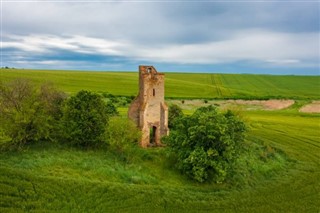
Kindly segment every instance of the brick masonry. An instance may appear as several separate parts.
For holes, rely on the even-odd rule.
[[[164,74],[157,72],[153,66],[139,66],[139,92],[138,96],[134,99],[129,108],[128,113],[128,117],[133,120],[142,131],[142,137],[140,143],[142,147],[157,146],[161,146],[161,137],[169,134],[168,123],[168,107],[164,100]]]

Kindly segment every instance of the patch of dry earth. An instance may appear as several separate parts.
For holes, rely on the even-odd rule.
[[[294,104],[296,102],[293,100],[269,100],[265,101],[262,101],[262,104],[267,108],[271,110],[278,110],[287,108]]]
[[[217,100],[211,100],[207,102],[209,103],[204,103],[204,100],[185,100],[183,104],[182,104],[181,100],[170,100],[169,103],[178,105],[184,109],[191,109],[195,107],[197,108],[199,107],[206,106],[212,104],[216,104],[222,109],[228,109],[236,107],[240,107],[244,110],[277,110],[284,109],[289,107],[296,102],[293,101],[295,100],[223,100],[225,101]]]
[[[312,101],[312,103],[306,105],[302,107],[301,107],[299,111],[301,112],[312,113],[320,113],[320,101]]]
[[[277,110],[284,109],[289,107],[296,102],[293,101],[295,100],[234,100],[233,102],[238,105],[256,106],[260,106],[262,109],[267,110]]]

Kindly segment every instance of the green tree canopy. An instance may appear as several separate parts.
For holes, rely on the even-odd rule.
[[[20,147],[25,144],[42,140],[53,140],[53,130],[57,125],[58,120],[61,116],[61,106],[65,97],[64,93],[58,91],[50,84],[43,84],[40,89],[36,87],[26,79],[16,79],[14,81],[0,84],[0,130],[1,134],[0,138],[0,142],[6,142],[7,145],[13,145],[16,147]]]
[[[244,133],[246,129],[245,124],[234,114],[230,111],[223,113],[218,112],[216,108],[212,106],[199,108],[193,115],[182,117],[176,120],[174,129],[170,132],[170,136],[166,137],[164,140],[172,154],[176,157],[176,165],[178,169],[196,181],[203,182],[207,180],[210,180],[218,182],[223,182],[226,178],[228,174],[232,169],[233,163],[240,151],[244,140]]]
[[[67,142],[78,146],[87,147],[92,146],[96,146],[102,143],[104,139],[105,128],[108,121],[107,104],[105,103],[100,95],[87,91],[80,91],[74,96],[73,96],[67,100],[63,112],[63,120],[62,124],[63,136]]]

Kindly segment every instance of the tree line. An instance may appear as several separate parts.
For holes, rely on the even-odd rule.
[[[0,84],[0,148],[5,149],[12,148],[21,149],[29,144],[40,142],[62,142],[74,146],[86,148],[93,147],[98,147],[104,145],[106,140],[109,122],[115,122],[112,117],[117,116],[118,112],[114,104],[110,101],[105,101],[103,97],[96,93],[88,91],[80,91],[73,96],[68,97],[67,94],[56,89],[52,84],[48,83],[42,84],[39,88],[26,79],[16,79],[14,81]]]

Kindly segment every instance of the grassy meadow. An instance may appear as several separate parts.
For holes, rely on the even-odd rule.
[[[166,98],[206,98],[227,99],[231,98],[236,99],[263,99],[276,98],[299,99],[320,99],[320,76],[285,76],[263,75],[235,74],[204,74],[182,73],[166,73],[165,82]],[[82,89],[98,92],[107,92],[116,95],[130,96],[138,94],[138,72],[107,72],[63,71],[47,70],[43,71],[39,70],[0,69],[0,79],[6,81],[18,78],[27,78],[37,83],[48,82],[54,83],[57,87],[66,92],[71,93],[75,93]]]
[[[227,184],[218,185],[214,184],[197,184],[186,179],[166,163],[164,154],[161,149],[142,150],[138,155],[142,156],[140,160],[134,160],[130,163],[122,162],[119,158],[103,150],[97,151],[83,151],[75,149],[45,144],[36,145],[20,152],[4,152],[0,154],[0,191],[1,195],[0,212],[41,212],[45,211],[76,212],[156,212],[164,211],[177,212],[317,212],[320,206],[319,195],[320,188],[319,184],[320,174],[319,155],[320,151],[319,140],[320,117],[316,115],[308,115],[291,112],[273,112],[256,111],[246,112],[242,115],[250,127],[247,139],[248,143],[254,142],[272,149],[278,149],[285,153],[282,158],[276,161],[258,161],[252,158],[252,169],[239,178],[248,183],[233,188]],[[268,149],[267,155],[273,151]],[[266,153],[261,153],[262,159]]]
[[[107,150],[81,150],[58,144],[35,144],[20,151],[0,151],[0,212],[269,212],[320,212],[320,114],[301,113],[297,110],[311,99],[320,99],[320,76],[288,76],[209,74],[188,74],[166,73],[166,97],[171,98],[230,98],[263,99],[271,97],[296,99],[296,103],[287,109],[270,111],[265,111],[259,109],[238,111],[249,127],[246,142],[249,146],[254,146],[259,154],[249,152],[239,160],[239,174],[233,183],[216,184],[212,183],[199,184],[187,179],[169,164],[163,148],[141,149],[133,150],[131,162],[124,161],[121,157]],[[0,75],[1,81],[8,81],[17,77],[28,78],[39,84],[50,80],[64,92],[73,93],[83,89],[99,92],[107,92],[117,95],[137,95],[138,77],[137,73],[110,72],[42,71],[30,70],[2,69]],[[123,107],[119,110],[122,116],[126,115],[127,108]],[[241,170],[247,166],[240,163],[250,164],[250,170]],[[188,114],[192,113],[192,109],[185,112]]]

